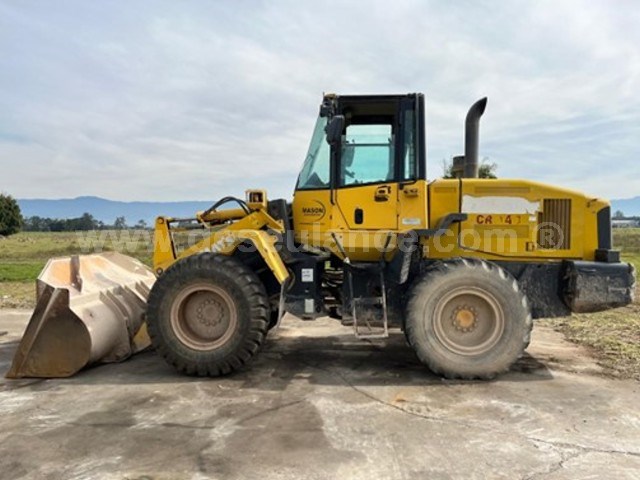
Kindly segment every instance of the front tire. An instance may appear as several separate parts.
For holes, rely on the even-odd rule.
[[[265,339],[268,324],[269,308],[266,292],[257,275],[240,262],[230,257],[208,253],[201,253],[176,262],[157,280],[149,295],[147,315],[148,330],[154,348],[165,360],[179,371],[188,375],[207,376],[225,375],[244,366],[258,351]]]
[[[405,329],[407,338],[420,360],[434,372],[449,378],[471,379],[476,378],[489,379],[507,370],[522,354],[529,342],[532,325],[532,318],[526,297],[513,277],[497,265],[479,260],[462,259],[456,261],[440,262],[426,272],[425,276],[414,285],[408,302]]]

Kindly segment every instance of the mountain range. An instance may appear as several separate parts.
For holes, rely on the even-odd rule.
[[[84,196],[71,199],[19,199],[18,202],[24,217],[35,216],[60,219],[80,217],[85,212],[92,214],[95,218],[108,224],[112,224],[117,217],[124,216],[128,224],[133,225],[141,219],[151,225],[158,215],[172,216],[177,218],[193,216],[195,212],[204,210],[211,206],[213,201],[142,202],[131,202],[115,201],[93,196]],[[627,216],[640,216],[640,195],[633,198],[612,200],[612,212],[621,211]]]
[[[113,224],[116,218],[124,216],[128,225],[133,225],[143,219],[147,224],[152,225],[158,215],[170,216],[176,218],[192,217],[197,211],[201,211],[210,207],[215,201],[144,202],[133,201],[131,202],[115,201],[93,196],[84,196],[71,199],[17,199],[18,203],[24,217],[36,216],[57,219],[76,218],[82,216],[85,212],[91,214],[98,220],[108,224]]]

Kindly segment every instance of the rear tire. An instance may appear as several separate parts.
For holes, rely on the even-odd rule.
[[[149,295],[147,317],[148,330],[154,348],[165,360],[179,371],[188,375],[207,376],[225,375],[242,367],[257,353],[266,336],[269,314],[269,306],[265,290],[257,275],[240,262],[230,257],[208,253],[201,253],[176,262],[156,282]]]
[[[532,318],[526,297],[513,277],[497,265],[479,260],[462,259],[439,263],[427,271],[424,278],[417,281],[412,290],[407,307],[405,330],[408,341],[421,361],[434,372],[449,378],[471,379],[476,378],[489,379],[507,370],[522,354],[529,343],[532,326]]]

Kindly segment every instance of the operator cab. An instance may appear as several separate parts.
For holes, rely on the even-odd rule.
[[[425,177],[424,132],[424,96],[420,94],[400,95],[348,96],[328,95],[324,97],[310,146],[295,190],[310,190],[351,187],[357,185],[412,181]],[[341,125],[337,141],[331,146],[327,141],[328,126]]]
[[[313,229],[324,231],[329,230],[367,231],[396,230],[403,227],[399,225],[398,204],[409,198],[402,194],[405,187],[426,178],[424,119],[424,96],[420,94],[389,95],[345,96],[329,94],[324,97],[306,158],[297,182],[293,208],[294,222],[297,232]],[[415,227],[423,227],[425,216],[424,205],[404,223]],[[348,238],[345,242],[347,250],[350,244]]]

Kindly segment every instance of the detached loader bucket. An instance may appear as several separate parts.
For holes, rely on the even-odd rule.
[[[115,252],[50,259],[37,280],[37,303],[6,377],[10,378],[33,377],[69,377],[89,364],[118,362],[147,347],[150,343],[144,322],[147,296],[156,278],[150,269],[135,259]]]

